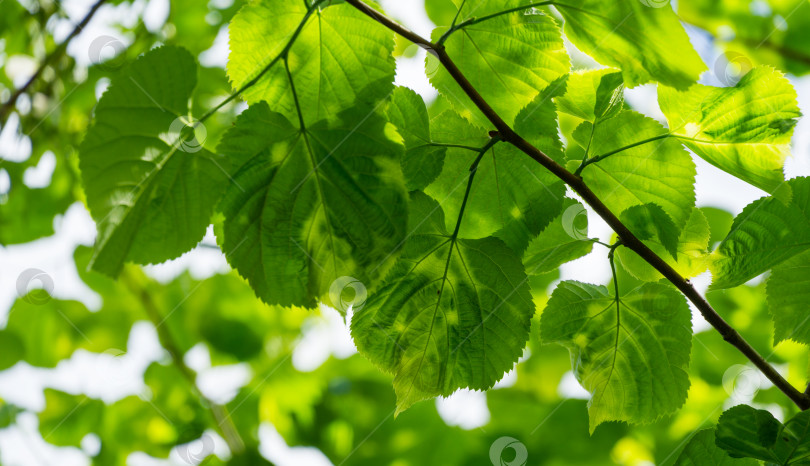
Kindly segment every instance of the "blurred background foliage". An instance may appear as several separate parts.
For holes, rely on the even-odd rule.
[[[649,426],[631,427],[616,423],[604,424],[589,436],[585,393],[577,387],[565,348],[538,345],[537,313],[525,357],[497,388],[484,394],[460,394],[455,401],[422,402],[394,419],[395,400],[390,379],[353,351],[333,349],[316,363],[296,364],[296,351],[309,339],[330,339],[323,325],[347,333],[336,311],[325,307],[315,311],[270,307],[261,303],[242,279],[221,267],[209,274],[183,270],[169,276],[130,265],[118,282],[86,270],[91,248],[81,244],[73,251],[72,270],[98,304],[60,295],[61,282],[49,288],[50,269],[42,280],[17,286],[19,271],[0,262],[0,280],[11,307],[0,310],[0,465],[89,464],[99,465],[164,464],[151,459],[169,458],[172,463],[238,464],[433,465],[489,465],[492,442],[507,435],[526,445],[530,465],[672,465],[686,440],[697,430],[711,426],[725,408],[742,401],[790,416],[796,409],[713,330],[695,333],[690,367],[691,387],[684,409]],[[202,65],[191,111],[198,117],[231,92],[223,66],[227,47],[224,27],[242,4],[239,0],[107,1],[91,24],[62,52],[59,45],[92,5],[87,1],[0,0],[0,102],[6,102],[48,55],[54,57],[36,80],[2,116],[0,139],[0,258],[27,254],[26,269],[51,252],[43,241],[63,228],[70,207],[83,211],[76,152],[100,94],[121,66],[158,44],[178,44],[196,54]],[[681,0],[676,7],[683,20],[711,38],[711,44],[740,69],[764,62],[799,77],[810,70],[810,4],[805,0]],[[807,349],[788,341],[773,348],[773,330],[761,282],[707,295],[713,306],[799,387],[807,380]],[[231,103],[206,122],[207,147],[213,148],[244,105]],[[730,228],[732,214],[721,209],[704,208],[715,244]],[[448,23],[456,10],[451,0],[429,0],[424,9],[434,23]],[[242,454],[230,454],[224,446],[222,424],[234,427],[244,445]],[[88,56],[91,43],[103,35],[109,37],[103,58]],[[627,291],[638,285],[633,277],[619,269],[619,285]],[[531,278],[537,284],[552,286],[560,276],[555,272]],[[414,56],[415,48],[400,40],[396,51],[404,60]],[[430,110],[435,115],[448,103],[438,99]],[[135,347],[150,344],[161,345],[152,353]],[[547,295],[533,296],[541,310]],[[564,136],[573,131],[562,122]],[[206,252],[205,244],[191,254]],[[479,413],[471,423],[469,411]]]

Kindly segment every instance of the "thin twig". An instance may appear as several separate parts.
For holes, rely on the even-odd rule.
[[[616,233],[624,246],[632,250],[659,272],[693,303],[703,316],[705,320],[717,330],[725,340],[735,347],[749,359],[775,386],[788,396],[801,410],[810,408],[810,396],[796,389],[780,374],[730,325],[721,317],[695,288],[666,262],[635,236],[584,182],[581,177],[570,172],[516,133],[491,107],[467,79],[441,45],[436,44],[403,27],[383,14],[375,10],[360,0],[346,0],[346,2],[381,24],[434,54],[465,93],[494,126],[498,131],[501,139],[510,143],[539,163],[572,188]]]
[[[24,85],[15,91],[0,109],[0,121],[4,122],[8,114],[16,104],[18,99],[39,77],[47,66],[51,64],[55,59],[63,54],[71,40],[82,31],[92,18],[100,7],[107,1],[105,0],[98,0],[91,8],[85,16],[74,28],[64,41],[57,46],[51,53],[47,55],[35,72]]]

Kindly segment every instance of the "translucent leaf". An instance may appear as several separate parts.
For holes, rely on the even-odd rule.
[[[544,14],[529,14],[511,13],[466,26],[452,34],[444,44],[448,53],[462,72],[484,98],[507,123],[513,123],[518,113],[525,107],[552,81],[568,72],[570,67],[569,58],[564,46],[560,30],[552,18]],[[444,95],[448,97],[458,112],[479,126],[490,129],[491,124],[480,112],[455,81],[434,56],[428,54],[426,66],[431,83]],[[446,31],[447,27],[438,27],[432,34],[433,41],[438,40]]]
[[[647,246],[664,259],[683,277],[690,278],[697,276],[707,269],[709,262],[709,239],[710,235],[709,224],[700,209],[694,208],[688,221],[677,237],[676,250],[676,260],[672,260],[670,253],[664,246],[658,238],[652,238],[644,241]],[[636,278],[645,281],[658,281],[664,277],[649,264],[635,253],[627,248],[621,247],[616,252],[617,257],[625,269]]]
[[[691,345],[691,315],[683,297],[673,287],[657,284],[646,284],[619,298],[609,295],[605,287],[564,280],[555,289],[541,318],[541,340],[545,343],[559,343],[569,349],[576,377],[585,389],[593,394],[588,405],[591,431],[605,421],[625,421],[631,423],[649,423],[680,408],[685,401],[689,384],[687,370]]]
[[[405,235],[406,201],[399,160],[401,153],[395,132],[375,113],[366,114],[364,110],[346,110],[336,122],[318,122],[303,130],[296,128],[282,115],[271,111],[266,103],[258,103],[244,112],[220,144],[219,151],[230,159],[235,167],[234,182],[227,190],[219,207],[225,216],[221,245],[230,264],[247,279],[259,297],[271,304],[313,306],[339,277],[350,276],[371,287],[370,279],[382,274],[387,260],[393,259]]]
[[[446,151],[446,147],[434,143],[431,137],[429,116],[423,98],[413,91],[404,87],[397,87],[393,93],[386,114],[390,122],[395,126],[402,137],[406,150],[401,160],[401,164],[406,183],[406,187],[410,190],[422,189],[432,182],[441,172]]]
[[[478,166],[461,227],[464,238],[479,238],[495,235],[507,242],[514,250],[521,251],[560,211],[565,188],[560,181],[527,155],[506,143],[499,143],[489,149]],[[453,231],[463,201],[470,167],[478,155],[477,151],[450,147],[447,152],[442,173],[424,192],[440,202],[447,215],[447,231]],[[516,129],[539,148],[558,161],[562,161],[562,148],[557,133],[555,108],[551,100],[541,94],[517,116]],[[485,146],[488,139],[486,130],[476,127],[450,110],[434,118],[434,138],[443,141]]]
[[[715,434],[714,429],[704,429],[693,435],[680,454],[674,464],[674,466],[756,466],[759,464],[755,460],[749,459],[732,458],[727,452],[715,445]]]
[[[784,424],[775,419],[772,414],[765,410],[758,410],[746,405],[739,405],[725,411],[719,420],[716,430],[716,444],[728,452],[734,458],[754,458],[768,462],[786,466],[792,465],[807,464],[807,459],[810,454],[810,411],[800,412]]]
[[[681,89],[687,88],[695,82],[706,67],[692,46],[686,33],[671,7],[655,8],[637,0],[619,0],[608,2],[597,0],[568,0],[553,3],[564,19],[566,36],[580,49],[604,65],[620,68],[624,77],[624,82],[630,87],[649,82],[655,81]]]
[[[92,268],[110,275],[117,275],[126,260],[144,264],[161,262],[178,256],[194,247],[204,234],[217,200],[228,182],[226,161],[203,148],[202,127],[183,119],[188,113],[188,102],[196,82],[197,67],[192,56],[182,48],[161,47],[148,52],[137,60],[125,71],[115,77],[95,109],[95,121],[80,148],[80,166],[87,202],[98,229]]]
[[[656,237],[659,242],[673,258],[677,260],[677,253],[679,230],[674,224],[672,220],[661,207],[652,203],[637,206],[633,206],[625,210],[620,216],[624,224],[640,239],[645,240]]]
[[[801,343],[810,344],[810,252],[807,251],[793,257],[773,268],[767,283],[767,289],[768,305],[774,321],[774,345],[784,340],[793,340]]]
[[[293,79],[305,123],[335,118],[342,110],[364,104],[373,105],[392,91],[395,66],[392,54],[394,42],[392,33],[347,4],[330,5],[325,1],[308,13],[308,2],[281,0],[259,0],[246,4],[229,24],[230,52],[227,69],[233,88],[238,89],[255,79],[256,84],[246,90],[242,95],[250,105],[263,100],[272,105],[272,110],[281,113],[292,121],[298,121],[298,112],[283,61],[284,52]],[[296,35],[297,28],[305,20],[305,24]],[[261,72],[272,63],[268,71]]]
[[[397,411],[401,412],[418,401],[441,395],[446,396],[463,387],[482,390],[492,387],[520,357],[529,335],[530,320],[534,310],[525,273],[518,257],[499,240],[491,237],[473,240],[450,237],[444,226],[444,214],[438,203],[420,192],[414,192],[411,199],[410,236],[398,261],[379,290],[371,295],[363,308],[356,310],[352,320],[352,335],[360,351],[375,364],[394,375],[394,388],[397,395]]]
[[[784,160],[790,153],[790,142],[794,127],[801,114],[797,105],[797,97],[794,88],[782,73],[769,67],[758,67],[751,71],[733,87],[724,88],[696,85],[682,92],[666,87],[659,87],[659,104],[668,121],[672,133],[678,135],[684,144],[708,162],[727,172],[769,192],[773,192],[784,180],[783,168]]]
[[[608,207],[615,212],[621,212],[632,206],[654,203],[661,206],[679,228],[685,224],[695,203],[694,185],[695,167],[691,158],[678,142],[668,137],[627,148],[585,168],[582,174],[583,179]],[[576,131],[574,137],[582,148],[589,147],[590,157],[596,157],[666,134],[666,130],[654,120],[632,111],[624,111],[615,117],[602,122],[595,127],[589,144],[590,131]]]
[[[712,289],[728,288],[740,285],[786,260],[810,248],[810,178],[801,177],[789,180],[782,186],[778,195],[762,198],[748,205],[734,220],[730,233],[721,243],[713,255],[710,266],[713,276]]]
[[[599,118],[606,119],[618,113],[623,108],[623,85],[621,73],[614,69],[598,69],[600,70],[577,71],[569,74],[567,80],[567,89],[564,95],[555,98],[559,111],[593,122]]]
[[[591,252],[594,243],[588,239],[588,230],[587,213],[583,205],[571,199],[565,198],[563,205],[562,213],[556,218],[535,238],[530,242],[523,256],[523,262],[528,275],[541,275],[557,269],[560,265],[583,256]]]

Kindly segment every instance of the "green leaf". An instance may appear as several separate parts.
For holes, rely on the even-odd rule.
[[[538,95],[538,91],[545,88],[553,81],[569,71],[570,64],[560,31],[554,19],[544,14],[529,14],[511,13],[466,26],[454,32],[444,44],[447,52],[474,87],[501,117],[509,124],[513,123],[518,113]],[[441,94],[448,97],[458,112],[478,126],[490,128],[491,124],[479,111],[452,77],[433,55],[428,54],[426,62],[427,72],[431,82]],[[437,27],[431,35],[435,42],[447,31],[447,27]]]
[[[530,239],[539,234],[552,219],[559,214],[565,189],[562,183],[546,169],[514,147],[506,143],[500,143],[490,148],[479,164],[469,196],[467,209],[460,225],[465,238],[481,238],[494,235],[502,239],[516,251],[523,251]],[[478,155],[476,151],[451,147],[447,151],[442,173],[424,192],[440,201],[447,214],[446,222],[448,232],[453,230],[465,195],[465,188],[471,165]],[[562,145],[557,135],[555,106],[546,93],[547,89],[519,114],[515,128],[531,142],[557,161],[562,161]],[[474,126],[453,112],[447,110],[434,119],[434,138],[444,142],[459,142],[483,147],[489,139],[485,130]]]
[[[565,263],[583,256],[591,252],[594,243],[588,239],[588,230],[587,213],[583,205],[567,197],[563,203],[562,213],[556,218],[535,238],[530,242],[523,256],[523,264],[528,275],[539,275],[549,273]]]
[[[588,121],[594,122],[598,119],[607,119],[619,113],[623,106],[623,83],[621,73],[617,69],[605,69],[571,72],[567,78],[567,89],[564,95],[554,98],[560,112],[569,114]]]
[[[104,411],[104,402],[82,395],[76,396],[52,389],[46,388],[44,392],[45,402],[45,409],[39,413],[39,430],[44,440],[54,445],[79,447],[84,436],[90,433],[98,432]]]
[[[449,236],[445,227],[444,214],[438,203],[418,191],[411,197],[410,236],[398,261],[379,290],[369,296],[365,306],[355,312],[351,324],[352,335],[361,353],[385,371],[393,373],[398,412],[405,410],[415,402],[441,395],[446,396],[463,387],[481,390],[492,387],[520,357],[529,335],[530,319],[534,312],[526,276],[519,258],[497,238],[465,239]]]
[[[728,453],[720,448],[715,443],[715,433],[713,429],[704,429],[693,435],[675,462],[673,466],[757,466],[759,463],[751,459],[740,459],[730,457]]]
[[[144,264],[161,262],[178,256],[194,247],[203,236],[217,200],[228,182],[224,160],[201,147],[204,140],[201,133],[194,134],[182,120],[188,113],[188,101],[196,83],[197,67],[192,56],[182,48],[161,47],[148,52],[137,60],[125,71],[115,77],[95,108],[95,121],[80,148],[80,166],[88,206],[97,225],[98,233],[92,267],[109,275],[117,275],[126,260]]]
[[[402,137],[406,149],[401,160],[401,164],[406,184],[407,190],[414,190],[423,189],[434,180],[441,173],[446,151],[445,147],[434,142],[431,137],[430,122],[426,107],[423,98],[410,89],[403,87],[397,87],[393,93],[386,114],[389,121],[395,126]]]
[[[810,308],[810,251],[806,251],[774,267],[767,283],[768,306],[773,317],[774,323],[774,345],[788,339],[801,343],[810,344],[810,320],[808,312]]]
[[[296,128],[282,115],[271,111],[265,102],[252,106],[239,117],[235,125],[224,137],[218,149],[234,164],[234,183],[228,187],[219,208],[226,215],[221,244],[230,264],[249,282],[260,298],[271,304],[313,306],[328,290],[333,281],[342,276],[355,277],[370,288],[374,278],[384,272],[386,261],[393,258],[405,235],[406,201],[399,160],[402,147],[394,141],[399,137],[377,114],[358,109],[346,110],[336,122],[318,122],[302,130]]]
[[[687,278],[695,277],[705,271],[709,264],[709,243],[710,231],[708,222],[700,209],[694,208],[684,228],[676,236],[674,261],[668,257],[664,258],[678,273]],[[657,281],[663,278],[661,274],[633,251],[627,248],[619,248],[616,253],[617,257],[622,265],[631,275],[640,280],[647,281]],[[664,246],[658,238],[645,240],[645,244],[657,254],[662,257],[667,253],[671,254],[670,249]]]
[[[683,92],[664,87],[659,87],[659,104],[669,123],[670,129],[684,144],[709,163],[766,191],[773,192],[784,180],[783,167],[785,159],[790,153],[790,142],[794,127],[801,114],[798,107],[796,92],[784,74],[767,66],[754,68],[733,87],[724,88],[696,85]]]
[[[677,262],[678,242],[680,232],[666,212],[659,206],[653,203],[630,207],[619,215],[623,223],[640,239],[645,240],[656,237],[658,241]]]
[[[578,128],[573,137],[584,148],[588,148],[592,158],[616,151],[620,151],[596,163],[589,164],[582,174],[583,179],[608,207],[615,212],[622,212],[632,206],[652,203],[661,206],[679,228],[685,224],[695,203],[694,185],[695,167],[692,159],[679,143],[665,136],[667,132],[658,122],[633,111],[623,111],[618,115],[596,125],[589,143],[590,131],[583,131]],[[662,138],[641,144],[635,145],[652,138]]]
[[[646,284],[621,297],[610,296],[605,287],[564,280],[555,289],[541,318],[541,340],[545,343],[558,343],[569,349],[576,377],[585,389],[593,394],[589,403],[590,431],[605,421],[623,421],[631,423],[649,423],[680,408],[685,401],[689,384],[687,372],[691,342],[691,315],[684,299],[676,290],[668,286],[656,284]]]
[[[779,197],[775,196],[765,197],[751,203],[734,219],[730,233],[721,243],[713,255],[710,266],[713,276],[712,289],[728,288],[740,285],[786,260],[810,248],[810,178],[802,177],[789,180],[784,184]]]
[[[234,18],[229,25],[230,53],[227,68],[229,77],[234,88],[239,89],[256,79],[256,83],[241,94],[250,105],[264,100],[272,105],[272,110],[281,113],[294,122],[298,120],[298,110],[284,65],[285,58],[296,87],[297,96],[305,124],[337,118],[341,111],[364,103],[373,106],[376,101],[384,98],[392,91],[395,66],[392,54],[394,45],[393,34],[382,26],[368,18],[348,4],[330,5],[322,0],[316,7],[307,7],[310,2],[279,0],[260,0],[247,3]]]
[[[764,410],[758,410],[746,405],[739,405],[725,411],[718,421],[716,432],[716,444],[735,458],[753,458],[785,466],[807,464],[810,450],[810,411],[800,412],[784,424],[775,419],[772,414]]]
[[[621,68],[625,84],[631,87],[653,81],[684,90],[695,82],[706,67],[692,46],[686,33],[672,9],[668,6],[656,9],[637,0],[621,0],[606,2],[599,0],[566,0],[552,3],[565,20],[565,32],[568,39],[581,50],[605,65]]]

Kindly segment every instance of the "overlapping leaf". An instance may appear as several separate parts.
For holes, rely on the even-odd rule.
[[[405,234],[406,214],[405,193],[399,162],[402,148],[395,140],[397,136],[378,114],[356,109],[343,112],[335,122],[318,122],[302,130],[295,127],[282,115],[271,111],[265,102],[252,106],[240,116],[234,128],[224,138],[218,150],[234,164],[234,182],[227,190],[219,207],[226,216],[221,244],[230,264],[247,280],[262,299],[271,304],[313,306],[328,290],[333,281],[342,276],[352,276],[371,286],[370,278],[383,273],[386,260],[393,258]]]
[[[603,64],[620,68],[626,84],[631,87],[651,81],[655,81],[681,89],[686,88],[695,82],[706,67],[692,46],[686,33],[670,6],[656,8],[637,0],[619,0],[608,2],[597,0],[565,0],[552,3],[564,18],[566,36],[580,49]]]
[[[420,192],[414,192],[411,197],[409,230],[410,236],[398,261],[379,290],[371,295],[363,308],[356,311],[352,320],[352,335],[359,350],[375,364],[395,375],[394,386],[397,396],[397,410],[402,411],[418,401],[440,395],[448,395],[459,388],[488,389],[520,358],[529,334],[530,319],[534,312],[526,276],[519,258],[497,238],[465,239],[449,235],[445,227],[444,214],[438,203]]]
[[[343,110],[365,103],[371,105],[385,97],[393,90],[394,62],[391,54],[394,46],[393,34],[349,5],[323,1],[309,2],[278,0],[259,0],[247,4],[232,20],[229,28],[230,40],[230,54],[227,69],[233,87],[238,90],[255,79],[255,83],[241,94],[251,104],[264,100],[272,104],[272,110],[281,113],[292,121],[298,121],[298,110],[283,61],[287,61],[294,82],[300,107],[304,109],[304,121],[308,124],[321,120],[333,119]]]
[[[785,159],[790,153],[790,142],[794,127],[801,114],[798,107],[794,88],[782,73],[769,67],[759,67],[750,71],[733,88],[718,88],[700,85],[696,85],[682,92],[666,87],[659,88],[659,103],[668,120],[671,132],[679,136],[684,144],[708,162],[729,173],[769,192],[773,192],[784,180],[783,167]]]
[[[586,123],[574,133],[575,140],[583,148],[589,147],[589,158],[619,151],[600,161],[589,165],[582,173],[583,179],[608,207],[615,212],[622,212],[629,207],[651,203],[659,205],[671,217],[678,228],[682,227],[688,219],[695,202],[694,188],[695,166],[690,156],[677,141],[665,136],[667,131],[656,121],[635,112],[627,110],[593,127]],[[646,140],[660,137],[660,139],[637,145]]]
[[[116,275],[126,260],[142,263],[157,263],[176,257],[192,248],[203,236],[216,202],[228,182],[224,160],[203,148],[202,143],[180,119],[188,115],[188,100],[196,83],[196,65],[192,56],[185,50],[173,47],[163,47],[149,51],[114,79],[95,109],[96,119],[80,148],[80,166],[88,205],[99,230],[92,267],[109,275]]]
[[[592,393],[589,408],[591,432],[604,421],[624,421],[632,423],[648,423],[679,408],[685,400],[689,383],[687,372],[691,342],[691,317],[684,298],[674,289],[660,284],[646,284],[626,295],[618,298],[609,295],[605,287],[564,280],[555,289],[541,318],[541,340],[546,343],[559,343],[569,349],[576,376],[584,388]]]
[[[620,112],[624,105],[623,94],[624,88],[621,73],[617,70],[608,68],[604,69],[572,72],[568,75],[565,94],[555,98],[559,111],[592,122],[614,116]]]
[[[782,425],[771,413],[765,410],[759,410],[746,405],[738,405],[724,412],[720,418],[716,430],[716,444],[735,458],[753,458],[785,466],[808,464],[810,456],[810,411],[802,411]]]
[[[664,259],[682,276],[688,278],[694,277],[705,271],[709,264],[709,245],[710,231],[708,222],[700,209],[694,208],[686,224],[680,232],[675,231],[675,250],[674,261],[670,248],[665,246],[659,237],[652,237],[644,241],[647,246]],[[643,259],[627,248],[619,248],[616,253],[617,257],[627,271],[636,278],[646,281],[656,281],[662,279],[662,275]]]
[[[446,51],[480,94],[507,123],[513,123],[518,113],[525,107],[551,82],[568,72],[570,65],[559,28],[550,16],[539,13],[526,14],[512,13],[469,25],[453,33],[445,43]],[[469,99],[450,74],[440,65],[435,57],[428,55],[426,64],[431,83],[444,95],[450,99],[457,111],[477,125],[488,129],[491,125]],[[431,36],[435,42],[446,32],[447,27],[438,27]]]
[[[588,230],[587,213],[583,205],[571,199],[565,198],[563,205],[562,213],[556,218],[535,238],[530,242],[523,256],[523,262],[528,275],[539,275],[553,271],[563,264],[590,253],[593,247],[593,242],[588,237]]]
[[[434,180],[442,170],[446,149],[441,143],[435,143],[431,136],[430,121],[425,104],[421,97],[412,90],[402,87],[397,87],[393,92],[386,114],[390,122],[395,126],[402,137],[405,147],[405,152],[402,157],[401,164],[405,178],[406,186],[409,190],[423,189]]]
[[[727,288],[740,285],[786,260],[810,248],[810,178],[801,177],[789,180],[780,189],[776,195],[760,199],[750,204],[735,218],[730,232],[715,252],[710,266],[713,276],[712,289]]]
[[[520,251],[560,212],[564,191],[562,183],[547,170],[507,143],[500,143],[489,149],[478,166],[461,227],[464,238],[480,238],[496,234],[516,251]],[[447,152],[442,173],[424,192],[440,201],[448,215],[446,219],[448,231],[453,231],[465,193],[465,187],[470,168],[479,153],[474,150],[450,147]],[[563,88],[552,85],[518,115],[516,127],[531,142],[558,162],[562,160],[562,145],[557,134],[555,107],[550,97]],[[475,147],[483,147],[489,139],[486,131],[471,124],[453,112],[447,111],[436,117],[433,123],[434,139],[442,142],[471,144]]]

